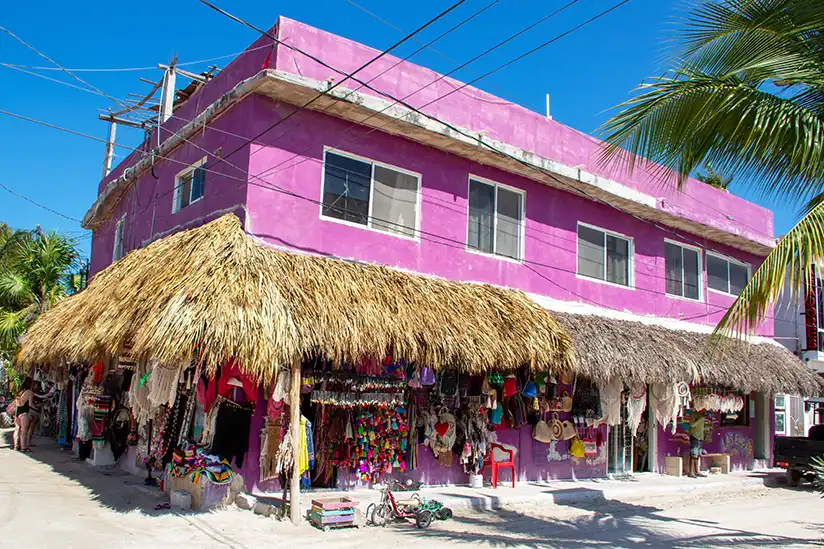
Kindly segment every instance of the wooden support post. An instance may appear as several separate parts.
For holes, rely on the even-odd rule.
[[[108,134],[108,139],[106,144],[104,160],[103,173],[104,178],[110,173],[113,159],[116,130],[117,124],[111,119]]]
[[[290,480],[290,517],[292,522],[296,526],[300,524],[300,466],[299,451],[301,443],[300,438],[300,421],[301,417],[300,410],[301,368],[300,361],[294,361],[291,366],[290,407],[290,438],[292,446],[294,461],[292,473]]]

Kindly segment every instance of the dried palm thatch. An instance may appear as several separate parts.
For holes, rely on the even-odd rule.
[[[614,377],[628,381],[655,383],[681,381],[725,386],[744,391],[783,392],[808,396],[818,394],[824,389],[821,379],[788,350],[780,345],[768,343],[751,343],[730,339],[720,344],[710,340],[710,334],[676,330],[632,321],[612,319],[600,316],[553,312],[554,317],[573,339],[577,357],[577,373],[596,379],[610,379]]]
[[[547,312],[521,292],[484,285],[454,282],[406,273],[384,267],[278,251],[259,244],[245,233],[236,217],[230,214],[197,228],[176,233],[130,253],[97,275],[86,290],[65,300],[42,316],[27,333],[19,358],[24,363],[95,360],[113,356],[130,344],[133,357],[178,365],[193,357],[203,360],[207,370],[234,356],[257,381],[273,381],[279,365],[317,354],[337,361],[381,357],[390,352],[409,361],[477,373],[492,369],[511,370],[527,363],[540,370],[558,371],[572,367],[574,356],[570,339]]]

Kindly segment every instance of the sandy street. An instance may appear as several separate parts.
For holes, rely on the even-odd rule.
[[[0,547],[22,549],[54,547],[92,549],[143,548],[206,548],[321,547],[327,549],[357,547],[454,547],[467,546],[516,548],[521,547],[582,548],[600,547],[779,548],[824,546],[824,501],[808,489],[752,488],[741,491],[676,499],[660,497],[624,502],[604,499],[575,504],[522,505],[486,512],[458,510],[453,521],[436,523],[427,530],[419,530],[410,524],[398,524],[384,529],[370,528],[321,532],[305,524],[299,528],[235,508],[202,514],[153,510],[160,500],[159,493],[141,486],[139,478],[117,472],[104,473],[72,459],[71,453],[55,450],[48,442],[42,442],[31,456],[13,452],[3,442],[0,453]]]

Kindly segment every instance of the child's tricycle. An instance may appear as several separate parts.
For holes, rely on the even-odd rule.
[[[369,524],[380,526],[384,526],[391,521],[414,518],[417,527],[422,529],[428,527],[434,519],[447,520],[452,517],[452,511],[437,500],[424,500],[416,492],[404,499],[396,499],[392,490],[392,485],[388,483],[381,491],[381,499],[379,503],[369,505],[366,512],[366,517]]]

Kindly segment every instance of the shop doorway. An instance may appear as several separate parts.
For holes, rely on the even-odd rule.
[[[636,433],[633,439],[633,450],[632,471],[637,473],[640,472],[648,472],[652,471],[651,464],[650,448],[653,446],[650,443],[651,424],[650,419],[650,411],[649,390],[646,397],[646,407],[641,416],[641,419]]]
[[[628,427],[627,416],[628,418],[627,407],[628,393],[625,389],[621,395],[621,424],[609,427],[608,442],[608,472],[610,475],[621,476],[629,475],[633,469],[633,438]]]

